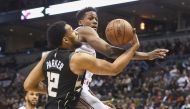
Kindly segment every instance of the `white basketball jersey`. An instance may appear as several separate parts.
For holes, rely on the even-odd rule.
[[[96,53],[94,48],[91,47],[88,43],[84,42],[82,42],[82,46],[81,47],[76,49],[75,52],[84,52],[96,57]],[[86,71],[86,73],[84,81],[83,89],[87,89],[88,91],[89,87],[88,88],[89,84],[92,80],[93,73],[89,72],[91,71]]]

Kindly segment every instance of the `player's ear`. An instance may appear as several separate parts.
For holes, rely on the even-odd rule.
[[[25,99],[26,102],[27,100],[27,96],[26,95],[24,99]]]
[[[68,37],[63,37],[62,42],[63,44],[63,42],[66,43],[68,42]]]
[[[81,26],[82,26],[82,20],[79,20],[78,25]]]

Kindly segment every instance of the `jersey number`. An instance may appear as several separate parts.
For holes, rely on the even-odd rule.
[[[57,96],[57,92],[56,92],[52,90],[53,88],[56,89],[58,88],[58,86],[60,74],[55,73],[51,72],[47,72],[48,82],[48,95],[52,97],[56,97]]]

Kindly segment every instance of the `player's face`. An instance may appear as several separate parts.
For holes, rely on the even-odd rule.
[[[73,48],[77,48],[81,46],[82,45],[80,41],[79,42],[79,37],[78,32],[73,30],[73,28],[69,25],[67,24],[65,27],[67,32],[66,33],[66,37],[67,37],[69,41],[66,43],[68,44]]]
[[[96,30],[97,32],[98,24],[98,20],[97,13],[93,11],[88,11],[90,12],[86,12],[83,19],[81,21],[80,19],[80,24],[84,26],[89,26]]]
[[[27,91],[26,98],[25,96],[26,101],[32,105],[36,105],[38,101],[39,97],[39,93],[30,91],[28,93]]]

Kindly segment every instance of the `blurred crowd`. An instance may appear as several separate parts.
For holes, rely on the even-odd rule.
[[[152,41],[148,41],[142,44],[139,51],[150,51],[156,48],[166,48],[170,50],[166,59],[159,59],[152,61],[132,61],[124,71],[119,75],[115,77],[99,76],[94,76],[92,82],[90,86],[95,95],[102,100],[109,100],[119,109],[185,109],[190,108],[190,60],[190,39],[186,38],[188,39],[182,41],[178,39],[170,40]],[[24,98],[23,81],[25,80],[26,74],[18,73],[19,68],[23,67],[23,65],[19,65],[14,58],[16,57],[11,57],[5,64],[1,61],[0,66],[0,109],[16,109],[24,104]],[[43,106],[46,100],[46,96],[42,95],[39,102],[38,106]],[[24,65],[31,64],[30,62],[25,61]]]
[[[152,68],[148,65],[149,69],[144,69],[142,64],[145,64],[141,62],[135,62],[121,74],[116,77],[95,77],[94,81],[91,83],[92,89],[99,98],[104,100],[108,99],[113,101],[112,102],[117,105],[117,109],[179,109],[186,103],[190,103],[190,98],[188,97],[190,89],[190,82],[189,84],[190,76],[190,56],[186,61],[186,59],[181,62],[183,63],[173,64],[170,66],[163,66],[158,68],[156,67]]]
[[[159,59],[152,61],[134,61],[127,67],[123,73],[115,77],[105,77],[95,76],[93,81],[91,84],[92,89],[99,98],[104,100],[108,99],[112,101],[116,105],[117,109],[185,109],[190,108],[190,51],[189,47],[190,43],[189,44],[190,39],[186,39],[185,41],[181,41],[178,39],[174,39],[172,42],[168,40],[163,40],[159,42],[155,41],[151,42],[147,42],[146,44],[141,46],[141,50],[146,51],[150,51],[156,48],[166,48],[170,50],[167,58],[163,60]]]

